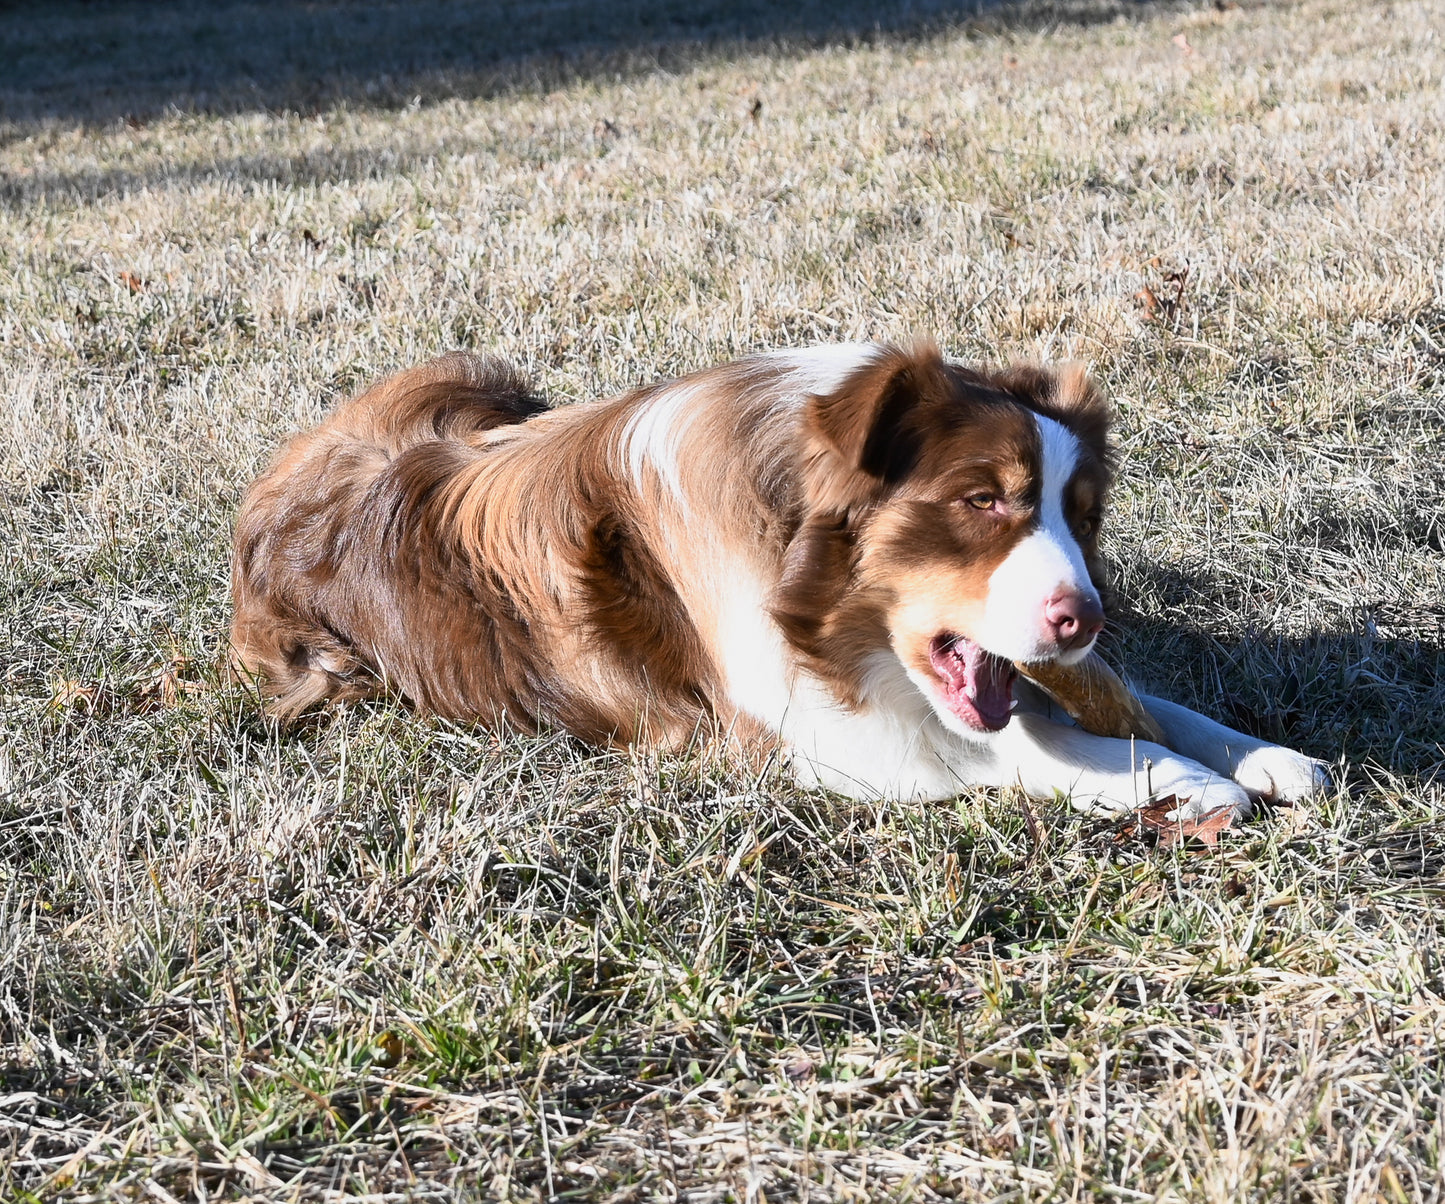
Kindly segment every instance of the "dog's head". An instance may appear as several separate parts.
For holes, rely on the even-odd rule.
[[[776,614],[793,639],[824,663],[861,662],[885,643],[948,726],[966,735],[998,730],[1009,722],[1015,662],[1075,662],[1087,655],[1103,625],[1098,535],[1110,475],[1106,439],[1109,415],[1102,397],[1078,365],[981,371],[947,364],[932,346],[886,349],[831,393],[810,398],[802,421],[807,514],[790,548]]]

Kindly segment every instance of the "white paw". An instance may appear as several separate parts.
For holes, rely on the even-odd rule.
[[[1150,762],[1147,769],[1131,777],[1124,775],[1111,789],[1085,793],[1077,789],[1071,795],[1075,808],[1096,814],[1121,815],[1158,801],[1170,798],[1176,801],[1166,818],[1180,820],[1197,818],[1226,807],[1241,815],[1248,813],[1252,805],[1251,795],[1236,782],[1195,762],[1171,756]]]
[[[1250,811],[1253,804],[1250,794],[1236,782],[1201,767],[1161,784],[1159,776],[1155,775],[1151,800],[1158,800],[1171,796],[1176,800],[1176,807],[1165,815],[1172,820],[1189,820],[1198,818],[1226,808],[1242,816]]]
[[[1244,755],[1235,770],[1233,779],[1253,795],[1268,801],[1292,803],[1305,800],[1330,788],[1331,780],[1328,771],[1322,762],[1280,746],[1267,745]]]

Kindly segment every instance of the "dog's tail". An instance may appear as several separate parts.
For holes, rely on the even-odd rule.
[[[500,426],[525,420],[547,408],[526,377],[501,358],[454,352],[387,378],[336,411],[315,433],[320,434],[330,427],[349,430],[358,440],[371,444],[393,456],[418,443],[442,440],[467,441],[470,437]]]
[[[245,495],[236,524],[232,578],[231,664],[236,675],[260,689],[272,714],[287,720],[322,700],[366,697],[382,690],[380,670],[357,644],[375,609],[385,609],[382,600],[361,596],[366,581],[376,578],[367,562],[378,554],[377,533],[370,530],[368,500],[396,459],[409,452],[433,463],[460,463],[475,455],[471,447],[485,431],[522,421],[546,408],[523,375],[498,358],[453,353],[390,377],[340,407],[315,429],[295,437]]]

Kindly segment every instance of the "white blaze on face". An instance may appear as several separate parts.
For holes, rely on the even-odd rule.
[[[986,650],[1016,662],[1055,658],[1056,642],[1044,616],[1048,602],[1063,592],[1075,592],[1098,603],[1098,594],[1090,579],[1080,546],[1068,525],[1064,510],[1064,491],[1075,470],[1081,449],[1077,437],[1060,423],[1043,415],[1035,415],[1041,446],[1041,493],[1037,527],[1016,544],[989,579],[982,627],[974,636]],[[1067,663],[1076,662],[1088,653],[1088,646],[1056,658]]]

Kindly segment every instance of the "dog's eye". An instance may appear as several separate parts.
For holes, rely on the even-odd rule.
[[[1090,538],[1099,527],[1100,519],[1098,515],[1090,515],[1082,518],[1078,521],[1075,528],[1076,534],[1080,539]]]
[[[992,510],[997,506],[998,500],[995,495],[987,492],[979,492],[968,496],[964,499],[971,507],[981,510]]]

